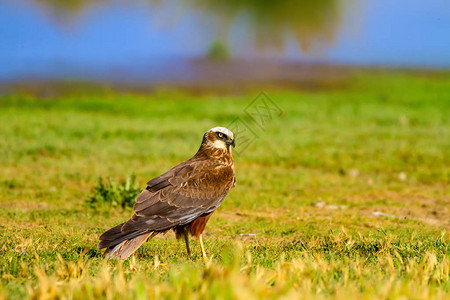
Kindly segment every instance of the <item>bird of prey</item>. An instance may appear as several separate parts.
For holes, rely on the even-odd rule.
[[[106,248],[105,256],[126,259],[131,255],[148,239],[160,233],[165,233],[171,229],[175,231],[177,238],[184,237],[188,256],[191,256],[188,234],[199,239],[203,257],[207,258],[202,239],[202,233],[212,213],[219,207],[226,196],[236,183],[232,150],[235,146],[234,134],[225,127],[215,127],[205,133],[200,147],[197,153],[190,159],[177,165],[167,172],[149,181],[146,188],[136,197],[134,207],[134,215],[127,221],[108,230],[100,236],[99,249]]]

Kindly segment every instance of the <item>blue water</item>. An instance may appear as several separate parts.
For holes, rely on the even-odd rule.
[[[52,7],[51,1],[13,0],[2,0],[0,4],[0,81],[26,78],[109,78],[115,74],[125,77],[169,78],[179,76],[190,76],[182,64],[192,59],[205,57],[214,42],[219,39],[226,42],[231,58],[262,59],[270,60],[275,59],[300,62],[325,62],[364,65],[439,68],[450,69],[450,0],[392,0],[340,1],[335,24],[317,24],[330,32],[330,38],[317,37],[317,43],[307,51],[300,46],[298,41],[290,32],[290,28],[280,27],[279,33],[271,33],[280,40],[275,46],[270,44],[262,49],[256,46],[253,33],[259,29],[248,18],[248,11],[237,12],[227,23],[227,31],[222,30],[221,16],[186,3],[181,7],[174,1],[104,1],[90,2],[74,12]],[[173,71],[165,74],[163,70],[175,66],[181,67],[180,72]],[[310,36],[314,45],[315,31],[311,30]]]

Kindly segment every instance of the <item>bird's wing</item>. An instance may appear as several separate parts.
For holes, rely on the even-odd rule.
[[[175,226],[188,224],[203,214],[213,212],[220,204],[234,184],[234,172],[231,167],[209,160],[197,161],[187,161],[175,167],[166,173],[148,182],[147,188],[138,195],[134,207],[135,213],[132,218],[123,225],[121,231],[141,230],[160,231],[167,230]]]

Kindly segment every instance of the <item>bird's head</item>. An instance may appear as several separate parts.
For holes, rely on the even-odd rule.
[[[210,146],[215,148],[224,149],[230,149],[231,146],[235,148],[235,141],[234,134],[228,129],[224,127],[214,127],[206,132],[204,136],[203,142],[206,143],[205,142]]]

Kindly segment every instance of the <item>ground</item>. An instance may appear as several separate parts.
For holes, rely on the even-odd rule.
[[[244,91],[215,93],[172,89],[155,89],[150,93],[127,92],[93,87],[40,96],[21,91],[0,96],[0,275],[0,298],[103,298],[114,299],[193,298],[244,299],[277,298],[316,299],[338,298],[392,299],[401,297],[444,299],[450,297],[450,78],[448,73],[365,72],[320,88],[248,88]],[[131,207],[86,204],[101,177],[120,182],[135,173],[138,186],[144,188],[147,181],[192,156],[200,145],[202,134],[211,127],[233,125],[237,122],[253,130],[237,136],[235,159],[237,184],[207,225],[204,241],[210,259],[203,262],[198,242],[192,241],[193,260],[187,259],[183,242],[175,240],[172,233],[149,240],[128,261],[105,260],[96,248],[99,235],[112,226],[124,221],[132,215]],[[262,90],[268,98],[269,110],[252,102]],[[260,115],[247,115],[259,106]]]

